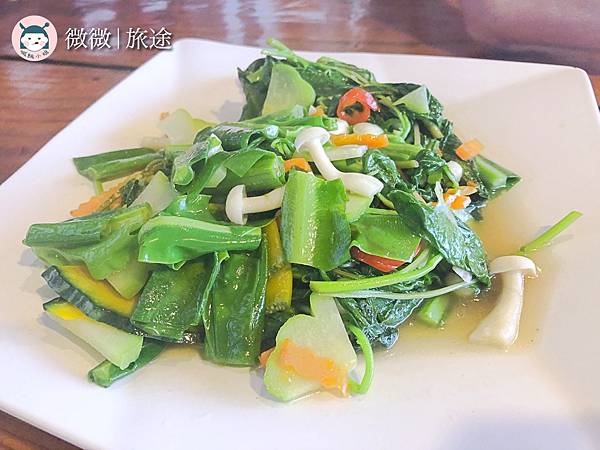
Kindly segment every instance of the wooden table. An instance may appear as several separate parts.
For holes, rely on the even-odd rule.
[[[157,30],[164,27],[173,34],[173,40],[184,37],[206,38],[236,44],[263,46],[267,36],[277,37],[293,48],[304,50],[385,52],[457,56],[562,63],[554,54],[512,53],[502,48],[492,48],[476,43],[466,31],[462,13],[457,1],[428,0],[420,2],[403,1],[334,1],[254,0],[241,2],[153,1],[135,3],[99,1],[95,2],[55,1],[51,6],[41,1],[22,2],[4,1],[0,7],[0,21],[3,39],[0,43],[0,121],[2,128],[0,135],[0,183],[4,181],[54,135],[108,90],[156,53],[156,51],[124,49],[123,43],[120,50],[67,50],[63,35],[69,27],[98,27],[124,31],[134,27]],[[59,42],[55,53],[43,63],[31,63],[22,60],[15,54],[7,36],[19,19],[30,14],[40,14],[50,18],[59,33]],[[46,448],[70,449],[74,447],[0,411],[0,448],[19,450]],[[567,62],[588,70],[600,102],[600,65],[593,49],[587,54],[584,48],[577,53],[580,60]]]

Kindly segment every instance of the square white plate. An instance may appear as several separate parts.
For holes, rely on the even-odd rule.
[[[526,297],[529,302],[545,302],[534,343],[508,353],[474,349],[468,346],[420,345],[419,341],[399,341],[393,352],[377,354],[375,380],[369,395],[343,400],[324,393],[290,405],[277,404],[262,395],[260,377],[246,369],[224,368],[203,362],[195,349],[175,349],[167,352],[151,365],[106,390],[87,382],[85,373],[102,359],[98,354],[55,328],[43,317],[41,303],[53,296],[39,276],[42,267],[21,243],[29,223],[67,219],[68,211],[92,193],[88,182],[75,173],[70,157],[138,145],[141,136],[158,134],[154,126],[160,112],[183,107],[200,117],[216,120],[237,119],[243,100],[236,79],[236,67],[244,67],[260,55],[258,49],[187,39],[178,42],[173,51],[159,54],[116,86],[57,135],[0,188],[2,255],[0,311],[0,408],[84,448],[230,448],[291,449],[322,448],[549,449],[600,448],[600,388],[599,326],[600,184],[596,181],[600,166],[600,122],[591,87],[584,71],[569,67],[452,58],[370,54],[331,54],[372,70],[381,81],[410,81],[427,84],[446,106],[447,113],[464,137],[476,137],[486,144],[487,154],[524,176],[521,185],[497,201],[509,206],[497,234],[528,238],[573,208],[586,214],[571,230],[575,238],[544,252],[551,257],[542,278],[544,298]]]

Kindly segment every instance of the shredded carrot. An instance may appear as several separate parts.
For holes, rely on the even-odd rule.
[[[463,209],[467,207],[471,202],[471,201],[470,197],[461,195],[460,195],[456,197],[456,198],[450,205],[452,209]]]
[[[454,195],[470,196],[478,192],[477,188],[467,185],[465,186],[460,186],[457,188],[449,188],[446,192],[447,194]]]
[[[464,143],[455,150],[456,155],[461,159],[465,161],[471,159],[480,154],[484,147],[482,143],[476,139],[472,139]]]
[[[114,195],[116,195],[122,186],[120,184],[116,186],[101,193],[91,197],[88,201],[80,204],[76,209],[71,211],[70,214],[74,217],[80,217],[85,216],[91,214],[95,212],[106,202]],[[121,206],[122,199],[114,202],[110,205],[109,209],[113,209]]]
[[[471,198],[465,195],[458,194],[456,189],[451,189],[443,195],[445,203],[449,205],[453,209],[462,209],[466,207],[471,203]]]
[[[259,357],[259,362],[261,367],[266,367],[267,362],[270,356],[273,352],[275,350],[275,346],[271,348],[266,350],[261,353]]]
[[[294,158],[284,161],[284,168],[285,172],[289,172],[293,167],[306,172],[311,172],[311,168],[307,160],[303,158],[299,157],[298,158]]]
[[[309,114],[309,116],[318,117],[325,116],[325,111],[323,107],[324,106],[318,105],[320,106],[315,107],[313,112]]]
[[[285,339],[281,344],[278,362],[281,367],[288,370],[292,370],[302,377],[319,381],[324,388],[337,388],[343,393],[347,391],[348,378],[345,372],[336,362],[329,358],[322,357],[315,354],[310,348],[299,346],[289,339]]]
[[[375,148],[386,147],[389,143],[388,137],[384,134],[379,135],[365,134],[344,134],[342,135],[335,135],[331,136],[331,141],[333,145],[338,146],[355,144],[362,145],[366,145],[370,148]]]
[[[469,196],[474,194],[478,192],[478,191],[477,187],[473,186],[467,185],[465,186],[459,186],[458,191],[457,191],[460,195]]]

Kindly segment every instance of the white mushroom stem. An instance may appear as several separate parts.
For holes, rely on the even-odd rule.
[[[373,196],[378,193],[383,189],[383,183],[376,178],[368,175],[357,173],[347,173],[339,171],[332,163],[328,157],[323,146],[329,139],[329,134],[324,128],[316,127],[307,127],[298,133],[295,143],[296,148],[300,151],[304,150],[309,152],[312,159],[323,177],[327,180],[341,179],[346,189],[351,192],[368,197]]]
[[[326,149],[326,154],[330,161],[337,161],[349,159],[354,158],[359,158],[363,156],[369,148],[365,145],[347,144],[349,145],[337,146]],[[301,152],[295,152],[293,156],[296,157],[303,157],[308,161],[312,161],[312,158],[309,152],[303,151]]]
[[[525,276],[537,276],[535,263],[528,258],[520,256],[505,256],[497,258],[491,262],[489,268],[491,274],[497,274],[502,282],[501,292],[494,308],[480,323],[476,329],[471,333],[469,339],[473,342],[498,346],[506,349],[513,344],[518,336],[521,313],[523,305],[524,281]]]
[[[238,185],[231,189],[227,196],[225,208],[226,214],[230,221],[239,225],[245,224],[247,220],[247,214],[263,212],[273,210],[281,207],[285,190],[285,186],[275,189],[268,193],[260,196],[250,197],[246,197],[245,185]]]

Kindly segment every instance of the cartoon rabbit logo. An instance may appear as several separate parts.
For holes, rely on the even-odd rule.
[[[52,23],[47,19],[41,16],[29,16],[22,19],[15,25],[12,35],[12,40],[13,46],[18,55],[29,61],[40,61],[50,56],[56,47],[57,43],[57,35],[56,30]]]

